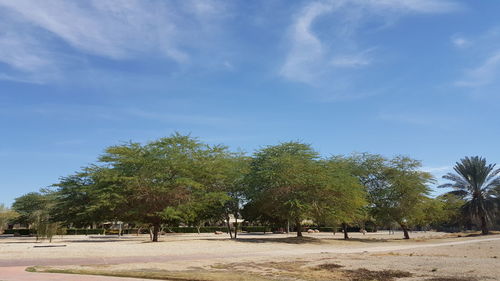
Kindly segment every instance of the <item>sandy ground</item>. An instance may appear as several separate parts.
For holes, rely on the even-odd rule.
[[[270,234],[266,235],[242,235],[237,241],[229,240],[227,236],[222,236],[211,234],[180,234],[163,236],[160,243],[149,243],[146,237],[127,236],[123,238],[96,236],[68,236],[54,239],[51,245],[65,245],[65,247],[34,247],[50,245],[47,243],[35,243],[33,238],[0,237],[0,280],[17,280],[2,278],[2,268],[37,265],[44,265],[62,269],[96,269],[115,272],[131,270],[152,271],[156,270],[169,271],[198,270],[208,271],[219,270],[228,270],[269,277],[276,280],[289,280],[288,272],[294,273],[293,280],[319,280],[303,270],[322,264],[334,264],[346,271],[357,270],[361,268],[373,271],[384,270],[397,270],[411,273],[411,277],[401,278],[396,280],[431,280],[438,277],[455,278],[442,280],[500,280],[500,234],[482,237],[458,237],[454,235],[432,232],[413,232],[411,240],[401,240],[402,233],[391,235],[385,232],[364,235],[352,232],[350,241],[341,240],[342,234],[333,235],[329,233],[309,234],[302,240],[293,239],[293,235]],[[41,276],[47,273],[30,273]],[[282,265],[294,265],[289,267]]]
[[[94,235],[90,236],[73,236],[55,237],[51,243],[43,242],[36,243],[33,237],[16,238],[12,237],[0,237],[0,262],[5,259],[27,259],[76,258],[114,257],[177,255],[185,255],[189,254],[208,255],[231,253],[248,253],[274,251],[288,251],[296,248],[298,244],[279,241],[296,236],[292,234],[270,234],[264,235],[258,234],[252,235],[246,234],[240,235],[238,241],[231,241],[227,235],[217,235],[209,233],[207,234],[169,234],[162,236],[159,243],[152,243],[148,241],[148,236],[138,236],[132,235],[123,237]],[[303,234],[308,238],[319,238],[335,242],[336,248],[347,249],[355,249],[363,247],[374,241],[392,241],[391,245],[399,243],[408,244],[401,239],[402,234],[397,232],[389,236],[386,231],[363,235],[359,233],[349,234],[353,239],[349,241],[343,241],[341,232],[335,235],[331,233]],[[442,237],[447,234],[432,232],[413,232],[412,237],[412,242],[435,237]],[[318,251],[326,245],[317,241],[309,243],[300,243],[300,249]],[[35,247],[45,245],[67,245],[63,247],[55,247],[51,248]]]

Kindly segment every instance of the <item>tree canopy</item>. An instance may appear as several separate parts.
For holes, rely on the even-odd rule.
[[[50,187],[18,197],[12,206],[12,210],[0,207],[0,227],[6,226],[6,221],[20,223],[36,230],[43,237],[50,237],[61,227],[86,227],[121,221],[141,228],[145,226],[150,228],[152,241],[158,241],[161,227],[180,226],[193,226],[199,230],[204,225],[225,224],[231,238],[237,238],[240,221],[244,220],[248,223],[289,230],[291,226],[295,228],[298,236],[302,236],[303,224],[342,228],[347,240],[349,227],[365,228],[367,224],[377,227],[399,226],[408,240],[410,228],[445,227],[459,229],[469,225],[472,220],[478,221],[484,233],[488,232],[488,223],[493,223],[500,197],[500,171],[480,157],[466,157],[456,164],[454,173],[443,177],[451,181],[441,187],[452,187],[453,191],[435,198],[430,197],[430,185],[435,182],[431,174],[423,171],[421,162],[406,156],[386,157],[377,154],[359,153],[347,156],[323,157],[308,144],[294,141],[263,147],[250,156],[240,152],[236,153],[221,145],[208,145],[191,136],[176,134],[146,143],[129,142],[108,147],[96,162],[71,175],[66,176]],[[471,215],[470,221],[462,216],[463,211]]]
[[[464,197],[465,203],[462,207],[465,212],[470,215],[472,219],[479,222],[483,234],[489,234],[488,224],[492,222],[496,205],[496,193],[500,187],[500,169],[495,169],[495,164],[487,164],[486,159],[477,156],[473,157],[465,157],[455,164],[454,169],[455,173],[448,173],[442,177],[452,182],[439,186],[446,188],[446,187],[455,189],[449,193]]]

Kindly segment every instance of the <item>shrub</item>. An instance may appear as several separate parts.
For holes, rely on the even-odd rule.
[[[198,231],[196,227],[170,227],[165,229],[165,231],[175,233],[197,233]],[[211,226],[207,227],[201,227],[200,230],[201,233],[212,233],[216,231],[226,232],[227,228],[225,227]]]
[[[267,226],[244,226],[240,228],[242,231],[251,232],[272,232],[272,231],[271,227]]]
[[[31,235],[37,232],[34,231],[29,229],[6,229],[8,230],[4,230],[4,234],[11,234],[25,236]]]

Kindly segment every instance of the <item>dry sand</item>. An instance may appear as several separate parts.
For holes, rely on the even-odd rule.
[[[353,239],[349,241],[343,241],[341,232],[335,235],[331,233],[303,234],[307,238],[320,238],[325,240],[297,244],[292,241],[286,244],[286,238],[293,238],[295,234],[269,234],[265,235],[257,234],[252,235],[248,234],[240,235],[238,241],[231,241],[227,235],[216,235],[211,233],[199,234],[168,234],[161,237],[159,243],[152,243],[148,241],[148,235],[141,236],[129,235],[123,237],[94,235],[88,236],[73,236],[55,237],[51,244],[45,241],[36,243],[34,237],[0,237],[0,261],[4,259],[46,258],[76,258],[147,256],[205,254],[213,255],[231,253],[245,253],[287,251],[299,248],[303,251],[311,250],[315,251],[323,249],[326,242],[335,242],[335,249],[356,249],[371,245],[371,242],[391,241],[390,245],[401,244],[437,237],[442,237],[447,234],[432,232],[412,232],[412,241],[403,241],[401,233],[389,235],[385,232],[365,234],[355,233],[349,234]],[[43,248],[34,248],[43,245],[66,245],[65,247]]]
[[[436,277],[456,279],[434,279],[439,280],[500,280],[500,234],[482,237],[459,237],[443,233],[429,232],[413,232],[411,240],[401,240],[402,234],[388,235],[386,231],[364,235],[352,232],[350,241],[342,241],[342,233],[334,236],[330,233],[306,234],[304,239],[297,240],[291,235],[280,234],[258,235],[241,235],[238,241],[229,240],[227,236],[211,234],[171,234],[162,237],[160,243],[149,243],[146,236],[127,236],[123,238],[96,236],[68,236],[54,239],[52,245],[67,245],[64,247],[34,248],[49,243],[35,243],[33,238],[0,238],[0,266],[17,264],[28,265],[50,265],[54,268],[67,269],[101,270],[111,272],[138,270],[146,272],[151,271],[172,271],[201,270],[205,272],[220,271],[236,272],[269,278],[264,280],[371,280],[347,278],[345,273],[362,269],[370,271],[397,270],[411,273],[411,277],[399,278],[398,280],[431,280]],[[343,266],[333,270],[312,270],[321,264],[333,264]],[[397,279],[371,279],[375,280],[395,280]]]

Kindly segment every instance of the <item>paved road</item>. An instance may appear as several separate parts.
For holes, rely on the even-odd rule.
[[[218,256],[211,255],[210,257],[202,255],[154,256],[119,257],[99,258],[101,259],[89,258],[85,258],[30,260],[26,259],[22,260],[0,260],[0,281],[56,281],[60,280],[69,281],[91,281],[95,280],[110,281],[137,281],[146,279],[125,278],[82,275],[76,275],[45,273],[33,273],[24,271],[27,266],[42,265],[55,266],[59,265],[104,264],[143,263],[152,262],[161,262],[191,260],[199,260],[220,258],[241,257],[264,257],[290,255],[299,255],[325,253],[352,253],[375,252],[392,251],[422,248],[457,245],[476,243],[489,241],[500,240],[500,237],[482,238],[460,241],[422,244],[379,246],[372,246],[360,248],[325,248],[321,250],[285,251],[261,252],[226,254]]]

